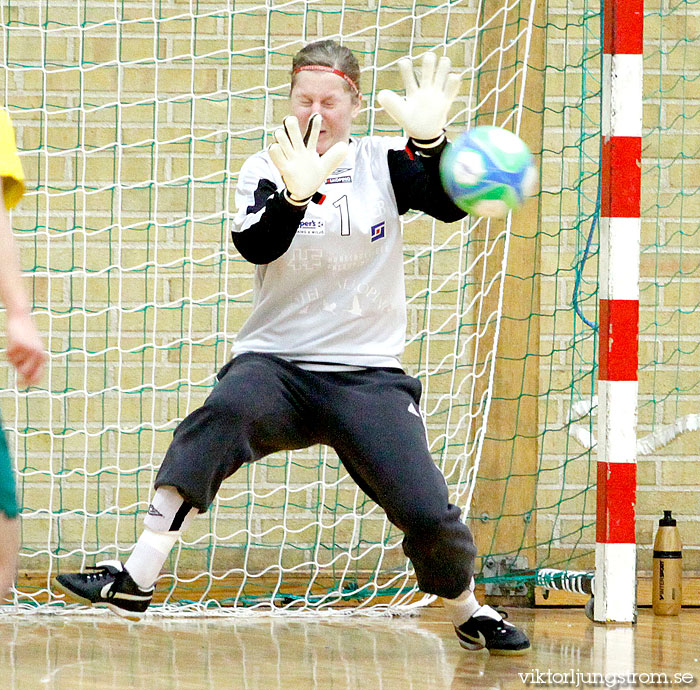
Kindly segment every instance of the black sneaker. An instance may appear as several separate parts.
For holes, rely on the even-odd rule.
[[[103,561],[88,569],[88,573],[68,573],[59,575],[53,579],[54,586],[73,600],[88,605],[105,605],[118,615],[133,621],[139,621],[149,605],[154,592],[154,587],[144,590],[137,586],[120,561]]]
[[[524,654],[530,647],[530,643],[526,635],[513,625],[505,621],[498,612],[488,606],[482,606],[464,623],[455,629],[460,645],[466,649],[473,650],[488,649],[491,654],[504,655],[515,655]]]

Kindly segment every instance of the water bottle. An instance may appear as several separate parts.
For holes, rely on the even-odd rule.
[[[652,604],[654,614],[667,616],[678,615],[681,609],[682,599],[682,546],[679,532],[671,511],[664,509],[664,517],[659,521],[659,525],[654,543],[653,560]]]

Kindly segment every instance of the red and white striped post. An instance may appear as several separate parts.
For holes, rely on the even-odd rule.
[[[642,96],[643,0],[604,0],[600,241],[599,357],[596,564],[594,619],[601,622],[634,622],[636,618],[636,545],[635,541],[636,451],[639,286]]]

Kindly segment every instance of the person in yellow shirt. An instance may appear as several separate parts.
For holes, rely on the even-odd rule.
[[[7,358],[17,371],[20,381],[26,385],[36,384],[42,376],[46,357],[42,342],[31,316],[29,300],[22,284],[18,250],[13,235],[7,211],[16,205],[24,194],[24,178],[20,160],[16,151],[14,130],[8,113],[0,108],[0,176],[2,180],[2,193],[0,197],[0,299],[6,308],[5,325],[7,341]],[[4,599],[15,577],[19,540],[19,523],[13,471],[4,433],[0,420],[0,600]]]

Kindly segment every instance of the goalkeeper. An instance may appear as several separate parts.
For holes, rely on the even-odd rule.
[[[30,305],[22,285],[18,252],[13,236],[7,210],[13,208],[24,194],[24,176],[15,145],[14,131],[8,113],[0,108],[0,175],[2,179],[2,191],[0,198],[0,298],[6,310],[7,357],[16,370],[22,382],[30,385],[38,382],[43,372],[45,357],[43,346],[30,314]],[[0,601],[4,599],[15,577],[17,555],[19,547],[19,522],[14,480],[10,458],[4,433],[0,423]]]
[[[231,238],[242,257],[256,265],[253,311],[236,338],[232,359],[218,374],[219,381],[206,402],[180,423],[155,481],[156,491],[139,540],[127,562],[105,561],[88,573],[63,574],[54,580],[58,588],[80,602],[106,604],[123,616],[138,619],[151,600],[153,585],[172,546],[196,514],[208,510],[222,482],[245,464],[277,451],[302,448],[321,443],[333,448],[356,483],[384,509],[390,521],[404,532],[403,549],[413,564],[420,589],[444,598],[462,646],[472,649],[488,648],[493,653],[522,653],[530,646],[526,636],[488,606],[480,606],[473,595],[474,542],[456,507],[449,503],[447,483],[430,456],[419,406],[422,385],[401,370],[400,359],[405,340],[406,312],[400,215],[414,208],[449,223],[465,216],[446,196],[439,179],[439,157],[446,144],[444,128],[460,83],[447,58],[425,53],[418,81],[408,58],[399,62],[407,96],[381,91],[378,100],[409,138],[351,137],[351,125],[361,109],[359,66],[351,51],[329,40],[307,44],[294,58],[291,73],[290,111],[269,150],[251,156],[241,168],[236,197],[238,209]]]

